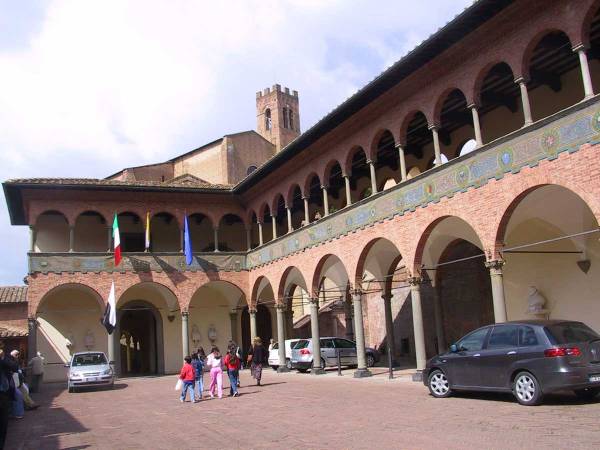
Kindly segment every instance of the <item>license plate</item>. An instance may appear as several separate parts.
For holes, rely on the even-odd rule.
[[[592,382],[599,382],[600,384],[600,374],[589,375],[589,381]]]
[[[88,379],[87,377],[87,382],[95,382],[99,379],[96,377],[89,377]]]

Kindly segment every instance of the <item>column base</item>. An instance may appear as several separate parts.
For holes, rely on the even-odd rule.
[[[311,370],[311,374],[314,375],[322,375],[326,374],[326,372],[323,368],[317,367],[319,368],[312,368]]]
[[[423,371],[421,370],[417,370],[416,372],[412,374],[412,381],[415,382],[422,382],[423,380]]]
[[[288,367],[284,366],[279,366],[277,369],[277,373],[285,373],[290,372],[290,369]]]
[[[370,377],[372,376],[372,372],[365,368],[363,369],[360,368],[356,370],[353,375],[354,378],[361,378]]]

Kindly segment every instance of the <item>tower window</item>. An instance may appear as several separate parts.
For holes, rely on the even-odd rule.
[[[272,126],[271,111],[270,109],[266,109],[265,114],[265,126],[266,130],[271,130]]]
[[[294,130],[293,120],[293,110],[291,109],[289,109],[289,128],[293,130]]]
[[[288,108],[283,108],[283,125],[285,129],[289,128],[288,112]]]

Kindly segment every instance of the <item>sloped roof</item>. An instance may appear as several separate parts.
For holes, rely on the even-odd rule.
[[[27,302],[27,286],[0,286],[0,303],[23,303]]]

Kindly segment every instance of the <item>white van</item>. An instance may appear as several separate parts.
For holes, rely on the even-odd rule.
[[[272,348],[269,352],[268,361],[269,365],[275,370],[277,370],[279,366],[279,355],[278,351],[279,345],[278,343],[274,343]],[[291,350],[293,346],[299,339],[285,339],[285,349],[286,367],[291,370]]]

